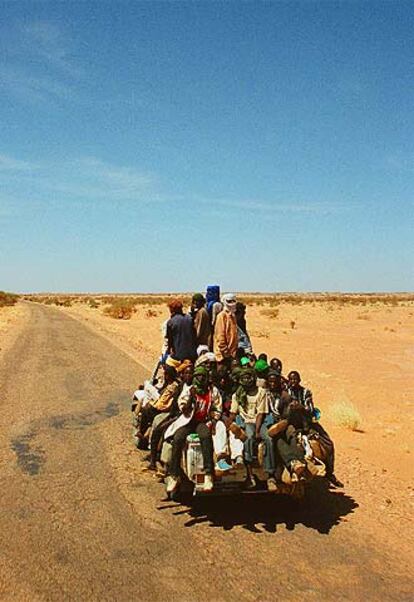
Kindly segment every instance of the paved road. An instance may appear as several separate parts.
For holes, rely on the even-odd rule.
[[[358,503],[343,493],[316,492],[304,509],[289,502],[261,497],[206,502],[190,510],[162,500],[162,488],[146,476],[138,477],[134,504],[124,496],[102,440],[100,425],[125,417],[124,429],[128,429],[130,393],[143,376],[143,369],[129,357],[73,319],[52,308],[30,304],[31,320],[0,366],[0,481],[1,493],[0,600],[162,600],[269,600],[282,596],[287,600],[363,600],[409,600],[409,595],[380,549],[349,526]],[[131,456],[131,463],[138,464],[138,451]]]

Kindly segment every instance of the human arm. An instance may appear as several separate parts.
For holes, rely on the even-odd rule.
[[[261,436],[260,431],[266,414],[264,413],[258,413],[256,417],[256,433],[255,435],[257,440],[261,440]]]
[[[235,394],[233,394],[231,399],[231,403],[229,415],[224,421],[226,425],[227,429],[229,429],[230,425],[233,423],[238,413],[238,404],[237,399]]]
[[[193,391],[193,387],[185,384],[182,390],[178,399],[178,407],[180,411],[183,415],[188,417],[192,410],[194,399]]]
[[[264,420],[265,415],[269,412],[268,393],[265,389],[259,389],[259,397],[257,402],[256,415],[256,439],[261,439],[260,430]]]
[[[172,327],[171,320],[168,320],[166,328],[166,340],[167,350],[169,354],[173,354],[174,349],[173,346],[173,342]]]
[[[313,413],[314,409],[313,396],[311,390],[305,388],[304,393],[303,400],[303,404],[307,411],[311,413]]]
[[[212,419],[217,421],[221,418],[222,412],[222,397],[217,387],[213,386],[212,391],[212,403],[210,411],[210,415]]]

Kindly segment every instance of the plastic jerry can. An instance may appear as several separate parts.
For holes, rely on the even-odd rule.
[[[203,459],[200,442],[198,436],[194,434],[190,434],[187,438],[187,446],[186,461],[187,475],[190,480],[195,480],[195,475],[200,474],[204,474]]]

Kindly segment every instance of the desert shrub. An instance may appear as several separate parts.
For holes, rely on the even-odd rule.
[[[273,308],[267,308],[260,311],[260,314],[269,318],[271,318],[275,319],[278,317],[279,313],[279,309]]]
[[[351,402],[347,400],[343,400],[333,405],[330,410],[330,415],[333,421],[337,426],[341,426],[347,428],[351,430],[357,430],[359,427],[361,422],[361,418],[359,413],[355,406]]]
[[[98,308],[100,304],[97,300],[93,298],[89,298],[88,301],[88,305],[93,309],[94,309]]]
[[[131,318],[136,311],[135,305],[135,301],[128,298],[118,298],[113,301],[109,306],[105,307],[103,313],[106,315],[115,319],[121,319],[126,320]]]
[[[19,298],[19,296],[15,294],[2,291],[0,291],[0,307],[11,306],[15,305]]]
[[[159,314],[160,313],[156,310],[150,308],[146,310],[145,315],[148,318],[157,317]]]

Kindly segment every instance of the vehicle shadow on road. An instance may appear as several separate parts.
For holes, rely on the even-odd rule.
[[[190,518],[185,524],[186,527],[192,527],[204,523],[208,523],[210,527],[218,527],[229,531],[238,525],[254,533],[260,533],[264,531],[275,533],[278,525],[285,525],[288,530],[294,530],[296,525],[301,524],[322,534],[328,534],[334,526],[338,525],[344,517],[354,512],[358,505],[354,499],[342,491],[329,489],[327,483],[314,484],[308,491],[305,498],[299,501],[285,495],[257,494],[226,497],[194,499],[191,506],[179,510],[174,514],[188,514]]]

